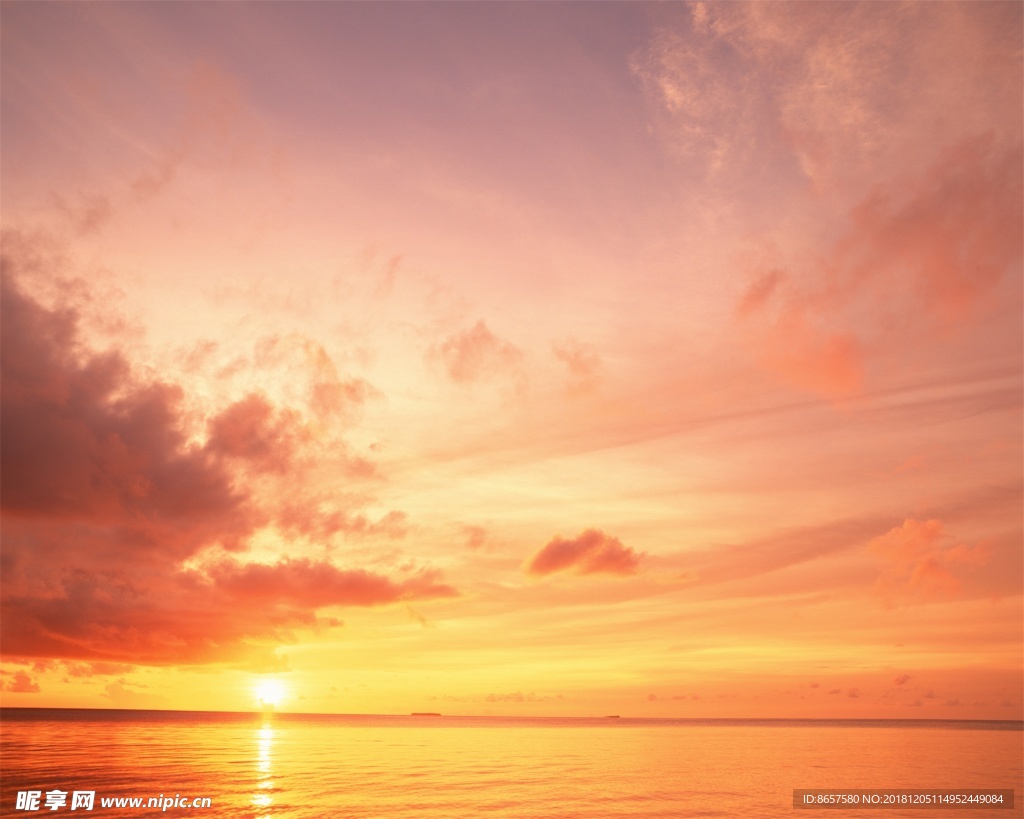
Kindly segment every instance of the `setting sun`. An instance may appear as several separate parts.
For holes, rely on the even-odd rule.
[[[286,695],[286,687],[280,680],[271,678],[265,678],[257,681],[254,691],[258,706],[271,706],[275,708],[279,706]]]

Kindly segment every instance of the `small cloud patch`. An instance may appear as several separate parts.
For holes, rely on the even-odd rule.
[[[602,573],[606,574],[627,575],[635,573],[643,555],[626,546],[618,539],[595,529],[589,529],[574,538],[555,537],[527,561],[525,569],[530,575],[543,576],[558,572],[567,571],[582,575]]]

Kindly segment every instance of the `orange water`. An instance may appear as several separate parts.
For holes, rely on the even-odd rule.
[[[244,715],[160,712],[5,711],[2,720],[2,786],[0,816],[181,816],[403,819],[451,819],[455,817],[541,817],[545,819],[623,817],[776,817],[931,816],[1008,817],[1022,815],[1022,723],[614,720],[276,715],[273,719]],[[1014,810],[793,810],[793,788],[1016,788]],[[99,797],[152,797],[177,795],[212,798],[211,809],[132,810],[100,807]],[[17,790],[68,791],[69,806],[34,813],[15,810]],[[70,792],[96,790],[94,811],[70,811]]]

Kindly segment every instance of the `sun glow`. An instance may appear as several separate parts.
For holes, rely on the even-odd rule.
[[[286,696],[286,687],[283,682],[278,679],[272,678],[261,678],[255,683],[254,692],[258,705],[262,707],[278,707]]]

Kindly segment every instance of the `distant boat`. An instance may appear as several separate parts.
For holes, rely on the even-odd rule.
[[[612,719],[616,719],[620,718],[620,715],[606,715],[605,718]]]
[[[439,717],[442,714],[435,712],[412,712],[410,716],[415,716],[419,717],[426,716],[435,716]]]

